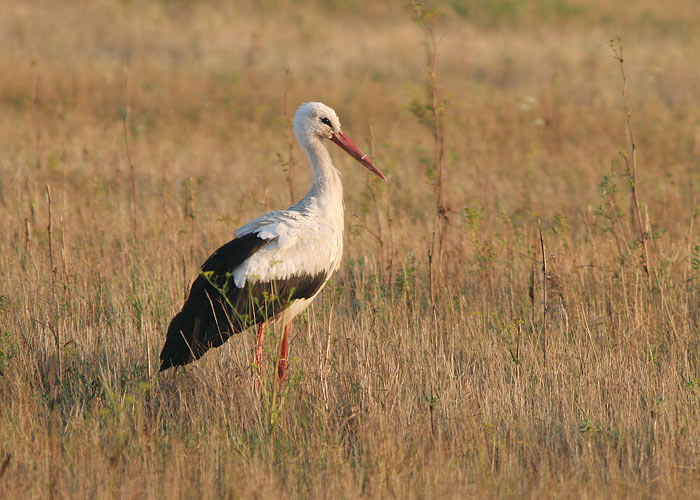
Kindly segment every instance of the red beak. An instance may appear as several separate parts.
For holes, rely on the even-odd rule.
[[[331,135],[330,139],[369,170],[382,179],[386,181],[386,178],[372,162],[367,155],[363,153],[353,141],[341,131],[336,132]]]

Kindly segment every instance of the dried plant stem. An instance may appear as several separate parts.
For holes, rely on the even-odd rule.
[[[538,217],[538,229],[540,245],[542,256],[542,295],[543,301],[542,308],[542,312],[543,358],[544,367],[546,368],[547,362],[547,314],[548,310],[547,297],[547,260],[545,246],[540,220]]]
[[[145,330],[146,342],[147,366],[148,374],[148,378],[151,379],[153,375],[153,365],[151,353],[152,349],[151,348],[151,344],[150,339],[149,330]],[[143,318],[140,322],[143,323]],[[141,327],[143,329],[142,324]]]
[[[65,242],[64,227],[63,218],[61,215],[59,218],[60,226],[61,248],[61,256],[63,276],[63,288],[64,296],[69,302],[71,292],[68,286],[68,272],[66,252]]]
[[[181,252],[182,258],[181,256],[182,279],[182,299],[184,302],[187,298],[189,293],[189,281],[187,270],[188,269],[185,254],[184,247]]]
[[[293,155],[294,134],[293,129],[293,123],[288,111],[288,99],[289,77],[291,70],[287,67],[285,69],[283,106],[284,110],[285,121],[287,128],[287,158],[286,162],[287,172],[287,180],[291,203],[295,203],[297,201],[294,190],[294,180],[293,169],[295,162]]]
[[[52,288],[55,284],[55,274],[56,270],[54,266],[53,257],[52,225],[52,205],[50,185],[49,187],[48,183],[45,187],[48,209],[48,221],[47,225],[48,243],[49,269],[52,282]]]
[[[436,42],[434,30],[434,24],[427,27],[429,34],[431,45],[431,49],[429,55],[429,63],[431,108],[433,113],[434,130],[435,150],[435,163],[437,172],[436,189],[438,240],[439,257],[438,268],[441,275],[442,272],[445,235],[448,223],[448,210],[444,201],[444,191],[443,187],[444,175],[444,148],[441,125],[439,89],[436,74],[437,52],[438,43]]]
[[[634,211],[643,249],[644,265],[644,270],[646,274],[648,287],[651,292],[652,288],[651,271],[648,247],[648,241],[650,234],[642,220],[637,188],[637,178],[636,147],[631,120],[631,108],[628,103],[627,86],[627,79],[624,67],[623,47],[620,39],[610,41],[610,46],[618,62],[623,83],[622,93],[625,112],[626,131],[625,138],[625,152],[620,152],[625,162],[626,173],[630,187],[633,200]],[[627,150],[627,143],[628,137],[631,150],[631,163]]]
[[[185,215],[189,220],[190,231],[189,242],[189,253],[190,265],[193,265],[195,261],[194,254],[196,218],[195,210],[196,204],[194,190],[193,186],[194,182],[194,178],[191,177],[186,180],[187,196],[187,205],[185,209]]]
[[[431,244],[428,248],[429,285],[430,301],[434,308],[435,303],[434,296],[434,273],[433,271],[434,267],[433,250],[434,248],[435,234],[433,231]]]
[[[384,272],[384,246],[383,231],[381,221],[377,192],[378,179],[368,177],[369,188],[373,204],[373,209],[376,226],[376,235],[379,246],[380,272],[380,277],[383,278]],[[373,128],[370,126],[369,133],[370,155],[370,160],[374,163],[374,141]]]
[[[136,196],[135,173],[135,169],[130,152],[128,133],[128,120],[130,101],[130,99],[127,68],[124,68],[124,84],[125,86],[123,120],[123,128],[127,160],[129,165],[132,203],[132,228],[135,236],[137,229],[136,205],[137,203]]]
[[[687,240],[687,253],[689,257],[692,253],[692,248],[693,236],[694,222],[696,217],[700,215],[700,211],[698,208],[698,202],[700,199],[700,195],[697,195],[693,200],[690,217]],[[688,258],[683,277],[684,282],[687,282],[689,273],[692,266],[692,262],[690,258]]]
[[[328,377],[330,373],[330,359],[332,340],[332,331],[333,333],[332,325],[334,306],[334,302],[331,301],[325,347],[325,351],[321,363],[321,368],[320,372],[321,376],[322,393],[324,404],[326,411],[330,411],[329,400],[329,394],[330,396],[328,381]]]
[[[29,246],[31,242],[31,230],[30,223],[28,218],[25,218],[24,221],[25,230],[24,245],[24,253],[26,254],[28,251]]]
[[[437,278],[442,279],[444,248],[449,218],[450,209],[445,202],[446,192],[444,181],[445,177],[444,158],[444,146],[442,130],[442,112],[444,103],[441,99],[436,70],[439,41],[435,38],[435,25],[440,16],[438,11],[424,11],[422,5],[414,2],[412,6],[415,14],[415,20],[428,32],[429,45],[427,55],[428,85],[428,102],[424,104],[418,102],[414,103],[414,113],[420,121],[432,131],[434,143],[434,156],[433,165],[435,177],[429,176],[433,182],[435,194],[437,238]]]

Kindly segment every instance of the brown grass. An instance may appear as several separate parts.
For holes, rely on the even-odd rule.
[[[700,241],[696,220],[700,210],[700,73],[697,1],[581,2],[451,1],[436,28],[440,41],[437,76],[446,105],[444,116],[446,195],[452,211],[443,272],[430,301],[428,254],[435,222],[434,192],[424,173],[433,160],[432,136],[409,111],[412,100],[426,96],[425,35],[399,4],[267,1],[258,3],[104,2],[4,2],[0,19],[0,333],[0,497],[5,498],[241,498],[688,497],[700,490]],[[255,336],[246,332],[176,376],[151,377],[168,321],[178,309],[200,262],[245,220],[289,202],[289,188],[277,153],[288,162],[284,96],[288,66],[287,103],[322,100],[337,110],[348,133],[367,150],[372,126],[374,159],[390,180],[377,186],[351,160],[332,152],[345,177],[347,220],[345,263],[313,307],[294,323],[289,385],[275,387],[271,361],[261,398],[254,395],[250,366]],[[630,192],[618,152],[626,146],[620,72],[607,42],[622,35],[637,154],[637,187],[642,217],[649,220],[652,291],[648,290]],[[311,180],[300,150],[294,146],[296,194]],[[134,187],[124,140],[124,67],[128,75],[130,107],[126,119]],[[538,217],[547,258],[545,315]],[[276,337],[270,334],[266,352],[274,353]]]

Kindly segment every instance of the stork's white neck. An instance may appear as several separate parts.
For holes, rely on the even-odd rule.
[[[308,206],[313,203],[317,205],[321,215],[333,220],[342,231],[343,223],[343,190],[339,172],[334,166],[328,151],[321,139],[312,136],[307,141],[299,141],[307,154],[313,170],[314,178],[312,185],[308,193],[300,202]]]

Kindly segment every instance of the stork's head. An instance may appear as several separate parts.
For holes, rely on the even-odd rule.
[[[294,118],[294,131],[301,145],[307,145],[314,139],[324,140],[329,139],[338,145],[345,151],[372,172],[384,180],[386,180],[385,176],[380,172],[367,155],[360,150],[349,137],[342,132],[339,119],[333,109],[320,102],[311,102],[300,105]]]

